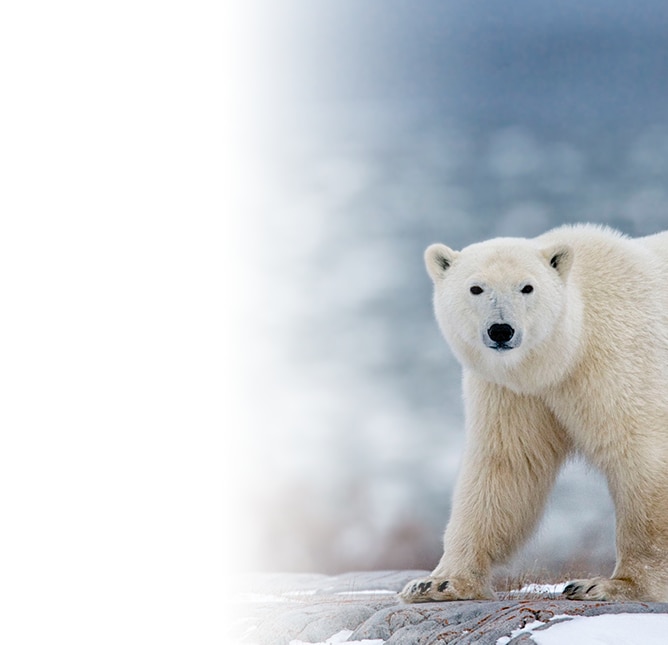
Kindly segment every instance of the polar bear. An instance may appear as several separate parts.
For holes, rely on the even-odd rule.
[[[566,457],[577,451],[605,475],[616,510],[616,567],[611,577],[571,581],[563,592],[570,599],[668,601],[668,232],[633,240],[609,228],[583,224],[558,228],[534,239],[500,238],[472,245],[459,252],[437,243],[425,251],[426,268],[434,284],[434,309],[441,331],[463,368],[467,445],[454,496],[451,516],[444,537],[444,555],[429,577],[408,583],[400,595],[407,602],[494,598],[490,583],[491,566],[507,559],[531,533],[539,519],[550,490]]]

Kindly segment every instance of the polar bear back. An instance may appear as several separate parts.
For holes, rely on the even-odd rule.
[[[636,239],[638,240],[636,241],[645,248],[652,251],[654,253],[665,263],[665,267],[668,267],[668,231]]]

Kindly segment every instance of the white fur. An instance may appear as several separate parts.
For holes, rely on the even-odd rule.
[[[609,228],[583,225],[558,228],[534,239],[502,238],[476,244],[457,252],[437,243],[425,251],[427,269],[433,281],[435,312],[440,328],[464,369],[464,393],[467,421],[467,448],[444,541],[445,554],[429,578],[408,584],[401,597],[410,602],[491,597],[490,574],[492,565],[508,558],[535,528],[550,489],[565,458],[576,450],[606,475],[617,513],[617,565],[612,577],[573,582],[566,592],[570,598],[655,600],[668,601],[668,233],[632,240]],[[512,338],[500,338],[494,329],[507,331],[512,326]]]

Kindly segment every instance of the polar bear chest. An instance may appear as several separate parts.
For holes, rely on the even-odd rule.
[[[540,397],[551,411],[562,428],[569,436],[576,450],[600,467],[606,469],[615,454],[623,453],[631,447],[640,454],[650,454],[665,445],[668,450],[668,394],[663,386],[657,387],[648,381],[645,388],[630,389],[624,381],[604,387],[600,384],[588,387],[581,382],[571,382],[551,390]],[[664,437],[661,447],[657,445],[657,437]]]

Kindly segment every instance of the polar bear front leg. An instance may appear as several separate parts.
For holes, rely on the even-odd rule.
[[[490,580],[491,566],[507,559],[532,532],[542,512],[548,494],[564,459],[570,450],[569,440],[547,408],[535,398],[514,393],[498,385],[488,383],[466,373],[464,383],[467,418],[467,447],[453,502],[453,509],[444,537],[444,553],[438,565],[429,577],[409,582],[401,593],[401,599],[410,603],[449,600],[494,598]]]
[[[617,563],[611,578],[600,577],[572,581],[564,588],[564,596],[573,600],[668,602],[668,473],[665,468],[666,456],[662,454],[662,447],[651,443],[643,447],[643,439],[620,444],[624,449],[618,454],[612,453],[606,473],[616,510]]]

